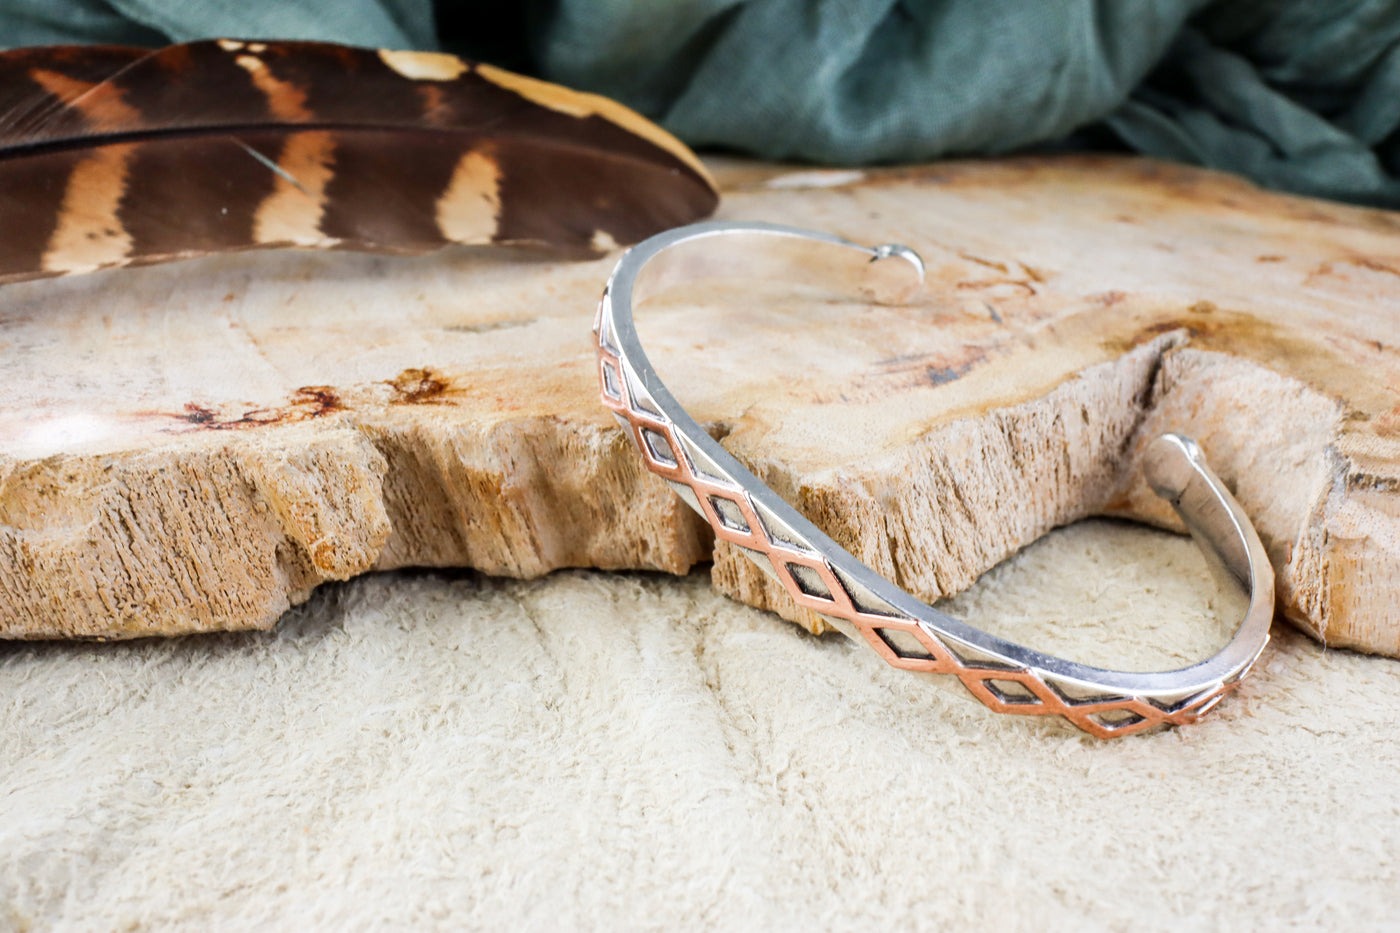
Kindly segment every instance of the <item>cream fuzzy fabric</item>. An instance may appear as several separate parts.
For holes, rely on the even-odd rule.
[[[1104,743],[1024,718],[994,716],[960,694],[887,667],[869,650],[834,636],[820,638],[713,594],[706,579],[571,572],[528,583],[446,574],[378,575],[324,591],[271,632],[120,644],[0,645],[0,927],[15,929],[908,929],[1056,930],[1395,929],[1400,912],[1400,663],[1324,649],[1281,626],[1253,678],[1203,724]],[[989,575],[951,607],[973,622],[1094,660],[1170,666],[1181,645],[1200,655],[1223,635],[1210,616],[1200,562],[1188,541],[1128,526],[1093,521],[1055,534]],[[1117,641],[1117,655],[1086,651],[1104,638]]]

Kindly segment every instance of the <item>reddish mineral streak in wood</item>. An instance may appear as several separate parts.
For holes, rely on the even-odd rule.
[[[394,391],[394,404],[428,404],[444,402],[449,391],[449,383],[432,368],[408,368],[387,383]]]
[[[305,386],[294,390],[286,406],[275,408],[247,408],[236,418],[224,416],[212,408],[193,402],[186,403],[182,413],[156,414],[183,422],[194,428],[218,431],[270,427],[313,419],[346,410],[336,390],[329,386]]]

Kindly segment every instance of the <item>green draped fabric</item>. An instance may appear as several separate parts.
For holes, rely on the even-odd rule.
[[[562,0],[487,4],[456,0],[239,0],[0,0],[0,45],[105,41],[152,44],[211,36],[323,39],[389,47],[446,48],[614,97],[657,119],[692,145],[821,163],[895,162],[1046,147],[1117,147],[1242,173],[1265,186],[1400,209],[1400,0],[664,0]]]

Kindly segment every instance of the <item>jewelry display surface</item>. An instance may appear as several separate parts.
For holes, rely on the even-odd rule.
[[[1050,529],[1098,513],[1181,527],[1140,477],[1147,442],[1170,429],[1195,438],[1256,527],[1277,575],[1280,605],[1289,618],[1329,643],[1400,654],[1397,610],[1400,374],[1400,226],[1394,215],[1272,194],[1211,172],[1108,157],[1026,159],[864,172],[809,172],[743,163],[716,164],[725,220],[765,220],[833,231],[858,242],[905,241],[928,262],[929,289],[911,311],[809,286],[762,289],[751,305],[734,309],[723,284],[676,290],[648,312],[663,337],[647,350],[697,420],[762,481],[878,573],[927,603],[952,594]],[[229,256],[6,287],[0,311],[5,396],[0,401],[0,624],[6,637],[115,637],[268,626],[321,582],[399,566],[464,566],[521,577],[572,566],[682,570],[711,557],[721,591],[817,629],[825,624],[721,541],[644,468],[596,399],[596,361],[586,332],[599,287],[617,257],[586,263],[511,261],[462,250],[411,259],[291,253]],[[704,346],[710,371],[669,377]],[[753,340],[725,340],[726,321],[741,316]]]
[[[322,589],[272,631],[91,645],[0,643],[1,784],[12,791],[0,830],[0,925],[7,928],[394,929],[550,929],[922,929],[1069,930],[1267,928],[1386,929],[1400,909],[1392,852],[1399,850],[1400,684],[1393,660],[1326,649],[1284,625],[1238,691],[1197,725],[1104,742],[1039,719],[991,715],[961,694],[911,677],[839,635],[816,638],[716,593],[703,571],[685,577],[568,571],[526,582],[453,572],[374,574]],[[1104,665],[1152,670],[1212,652],[1223,630],[1201,625],[1209,574],[1190,539],[1122,522],[1092,520],[1053,532],[983,576],[946,609],[970,623],[1036,641],[1058,620],[1062,653],[1081,656],[1072,636],[1118,629],[1124,610],[1152,606],[1143,631],[1102,643]]]

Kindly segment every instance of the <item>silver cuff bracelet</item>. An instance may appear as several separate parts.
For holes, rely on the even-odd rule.
[[[661,477],[712,526],[717,537],[735,545],[782,586],[796,604],[816,612],[853,639],[867,641],[890,665],[917,673],[955,676],[974,697],[998,713],[1059,716],[1098,737],[1122,736],[1162,725],[1191,723],[1215,706],[1246,674],[1266,644],[1274,609],[1274,579],[1266,554],[1248,518],[1189,438],[1165,434],[1148,445],[1144,467],[1148,483],[1176,511],[1222,582],[1247,598],[1247,608],[1233,639],[1214,657],[1178,670],[1144,673],[1100,669],[1035,651],[971,627],[927,605],[875,573],[776,495],[699,426],[662,384],[638,341],[632,305],[674,283],[729,271],[735,260],[762,254],[764,244],[824,244],[862,265],[892,259],[923,276],[923,261],[908,247],[890,245],[868,248],[828,234],[768,224],[712,222],[678,228],[650,238],[625,253],[606,284],[595,325],[602,399],[634,442],[650,471]],[[687,250],[698,241],[735,249]]]

